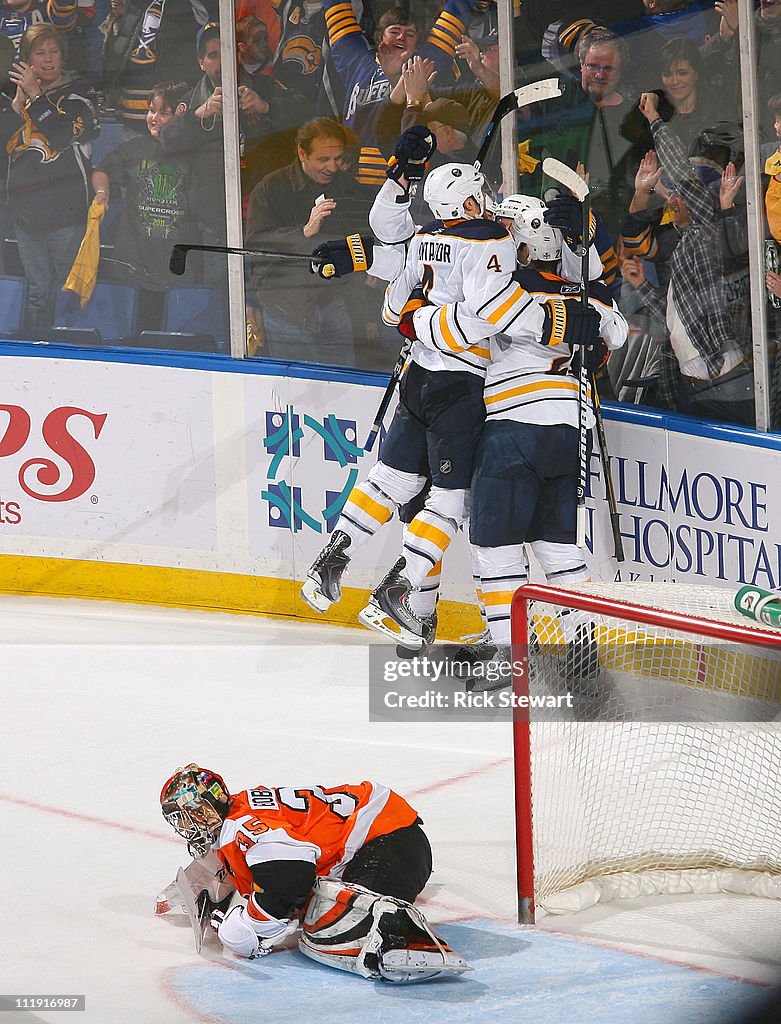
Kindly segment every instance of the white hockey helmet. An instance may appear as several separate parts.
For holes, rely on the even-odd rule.
[[[547,205],[538,198],[517,194],[506,197],[495,209],[494,214],[495,219],[505,218],[512,220],[508,228],[519,249],[522,244],[529,246],[529,260],[554,261],[560,259],[563,241],[561,231],[547,224],[544,219],[544,214],[547,209]]]
[[[485,179],[483,174],[472,165],[461,163],[449,163],[433,169],[425,179],[423,197],[436,218],[444,220],[479,217],[484,215],[486,198],[484,190]],[[464,208],[466,201],[471,198],[476,202],[480,212],[476,214],[467,214]]]

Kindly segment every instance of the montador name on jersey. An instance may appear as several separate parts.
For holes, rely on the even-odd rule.
[[[419,254],[420,260],[444,263],[452,263],[452,256],[451,247],[447,242],[432,240],[430,241],[421,241]]]

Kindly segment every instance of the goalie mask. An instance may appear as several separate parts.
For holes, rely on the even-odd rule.
[[[188,851],[193,858],[204,857],[217,839],[230,806],[230,795],[222,777],[195,764],[190,764],[178,770],[164,785],[160,797],[163,816],[180,836],[187,841]]]
[[[470,164],[451,163],[436,168],[429,173],[424,182],[423,198],[437,219],[447,220],[482,217],[486,210],[485,179],[482,173]],[[473,199],[478,207],[479,213],[467,213],[464,209],[467,199]]]
[[[529,249],[529,260],[534,260],[550,262],[560,260],[563,240],[560,230],[547,224],[543,218],[547,208],[546,204],[537,198],[518,194],[507,196],[494,210],[494,218],[498,220],[503,218],[511,220],[508,228],[518,248],[525,243]]]

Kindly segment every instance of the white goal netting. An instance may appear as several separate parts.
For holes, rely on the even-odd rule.
[[[774,720],[781,712],[781,630],[776,644],[767,645],[772,632],[731,610],[731,592],[695,586],[642,584],[611,585],[588,583],[567,592],[545,588],[549,600],[529,600],[526,612],[531,693],[572,693],[574,709],[551,720],[535,721],[533,711],[529,734],[528,778],[531,801],[531,835],[519,835],[519,858],[534,856],[534,903],[552,913],[576,910],[605,899],[656,893],[737,891],[781,898],[781,722]],[[673,614],[672,623],[654,625],[641,606]],[[588,608],[574,608],[575,594],[595,599]],[[614,601],[627,602],[633,609],[607,608]],[[527,768],[518,763],[519,779]]]

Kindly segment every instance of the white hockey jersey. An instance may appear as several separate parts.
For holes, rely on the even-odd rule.
[[[435,220],[417,231],[410,215],[408,197],[397,183],[388,180],[379,191],[370,214],[369,223],[376,239],[383,244],[375,247],[373,263],[368,272],[391,281],[386,291],[382,314],[384,322],[392,326],[398,325],[402,311],[413,289],[422,288],[429,302],[439,305],[455,302],[472,302],[479,306],[486,301],[511,301],[522,306],[517,315],[533,330],[541,328],[543,321],[543,311],[529,297],[525,303],[521,288],[512,278],[517,259],[515,245],[508,231],[496,222],[481,219],[446,221]],[[484,338],[475,338],[473,342],[439,346],[413,341],[410,358],[428,370],[467,371],[483,377],[490,357],[490,349]],[[406,244],[406,260],[400,260]]]
[[[525,314],[529,302],[541,303],[551,297],[578,298],[579,286],[555,274],[523,268],[512,276],[520,295],[513,301],[488,301],[478,304],[468,302],[444,304],[439,308],[423,307],[414,314],[415,330],[422,342],[443,350],[457,344],[472,346],[476,339],[490,338],[490,364],[487,371],[484,395],[487,419],[505,419],[538,424],[565,424],[577,427],[579,420],[579,383],[572,369],[573,351],[568,345],[548,346],[540,343],[541,332]],[[589,302],[600,314],[600,333],[609,350],[616,349],[626,341],[628,324],[603,284],[591,283]]]

